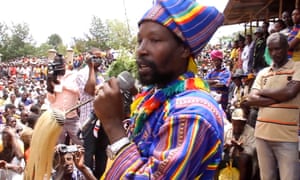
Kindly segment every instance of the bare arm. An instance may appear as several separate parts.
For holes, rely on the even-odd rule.
[[[279,103],[276,100],[268,97],[263,96],[260,94],[260,90],[256,89],[252,89],[251,92],[248,97],[243,100],[242,105],[245,106],[259,106],[263,107],[268,106],[272,104]]]
[[[259,94],[260,95],[266,97],[271,98],[279,102],[282,102],[287,101],[295,97],[300,91],[300,81],[295,81],[291,80],[284,88],[276,89],[265,89],[260,91]]]
[[[92,96],[96,95],[95,94],[96,80],[96,79],[94,67],[94,63],[90,61],[88,62],[89,70],[89,74],[88,79],[85,85],[84,90],[87,93]]]
[[[6,132],[10,135],[8,136],[11,136],[11,143],[14,150],[16,154],[16,156],[19,160],[20,159],[24,157],[24,155],[19,143],[18,142],[16,135],[13,131],[13,129],[9,127],[6,127],[5,132]]]

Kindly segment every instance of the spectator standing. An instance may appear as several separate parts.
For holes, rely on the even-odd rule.
[[[210,90],[215,92],[221,94],[220,104],[221,104],[224,111],[226,111],[228,102],[229,88],[228,90],[231,80],[231,72],[226,68],[222,66],[223,58],[223,53],[219,50],[214,50],[210,53],[211,59],[214,65],[214,69],[213,69],[206,75],[204,79],[207,81],[210,86]]]
[[[277,169],[279,169],[280,179],[286,179],[299,180],[298,145],[298,134],[300,90],[300,67],[298,62],[289,61],[287,56],[288,48],[288,42],[285,36],[279,33],[272,33],[267,40],[267,46],[273,61],[272,66],[264,69],[258,74],[252,87],[249,97],[245,99],[244,104],[258,106],[259,110],[255,129],[256,143],[261,179],[266,180],[277,179]]]
[[[282,12],[282,14],[281,18],[284,22],[286,27],[281,33],[285,34],[289,34],[288,33],[293,27],[293,23],[290,13],[287,11],[286,11]]]
[[[104,131],[101,127],[97,127],[96,122],[99,124],[100,122],[94,113],[93,102],[90,102],[80,107],[80,118],[81,126],[86,126],[82,128],[83,142],[83,146],[85,149],[84,157],[85,163],[93,172],[97,179],[99,179],[105,170],[107,158],[106,153],[106,147],[109,142],[107,137]],[[85,101],[95,96],[96,86],[100,86],[105,81],[99,70],[102,62],[101,52],[100,49],[92,49],[91,54],[86,57],[86,66],[79,70],[76,80],[77,86],[79,87],[80,97],[81,102]],[[89,122],[92,117],[93,121]]]
[[[247,36],[246,34],[245,45],[241,55],[242,63],[242,67],[243,71],[245,74],[249,73],[249,63],[253,62],[253,49],[254,41],[252,41],[252,35],[248,34]]]
[[[76,72],[70,70],[66,70],[65,59],[60,55],[56,55],[54,61],[53,60],[54,70],[48,75],[47,82],[47,98],[50,103],[50,107],[64,112],[68,110],[76,105],[79,99],[79,94],[78,87],[75,80],[76,78]],[[82,142],[77,135],[80,129],[80,125],[79,118],[77,111],[74,110],[66,115],[66,120],[63,127],[63,130],[58,142],[64,144],[66,140],[66,135],[69,135],[73,143],[81,145]]]
[[[292,19],[294,24],[293,28],[288,35],[288,41],[289,45],[288,58],[294,61],[300,61],[300,30],[300,11],[299,9],[295,9],[292,13]]]
[[[264,32],[262,28],[258,27],[254,33],[256,37],[254,44],[253,64],[252,65],[250,69],[250,72],[252,72],[256,74],[262,69],[265,67],[267,67],[267,64],[265,60],[264,56],[266,45],[266,41]]]

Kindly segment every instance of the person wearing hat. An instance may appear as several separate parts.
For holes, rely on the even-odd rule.
[[[138,43],[136,52],[139,80],[144,87],[142,91],[136,96],[131,106],[131,115],[127,133],[123,126],[124,114],[123,99],[121,95],[117,79],[113,78],[104,83],[103,88],[99,90],[94,102],[95,113],[101,121],[101,125],[107,134],[110,144],[107,148],[107,155],[111,161],[103,178],[110,179],[213,179],[217,166],[221,159],[223,145],[223,121],[226,115],[209,93],[209,88],[206,82],[197,76],[197,68],[194,59],[202,50],[217,29],[223,22],[224,16],[213,7],[202,6],[193,0],[158,0],[151,9],[147,11],[139,22]]]
[[[242,69],[237,69],[235,73],[233,74],[231,80],[232,78],[233,88],[229,88],[232,90],[230,91],[229,92],[229,104],[230,112],[234,111],[232,110],[240,107],[240,103],[242,100],[245,94],[244,89],[244,83],[243,79],[248,76],[244,74]]]
[[[225,154],[219,168],[221,169],[224,168],[231,158],[233,161],[233,166],[238,168],[240,172],[240,179],[246,180],[251,179],[252,173],[252,160],[255,155],[255,142],[254,129],[246,123],[247,118],[242,108],[236,108],[232,113],[231,118],[232,126],[226,133],[225,131],[224,150]]]
[[[221,94],[221,98],[219,103],[220,103],[224,111],[226,110],[228,102],[229,84],[230,86],[231,78],[231,72],[226,68],[222,66],[223,58],[223,53],[219,50],[212,50],[210,54],[211,59],[214,65],[214,69],[213,69],[209,72],[207,74],[204,78],[208,83],[210,86],[210,90],[218,93]]]

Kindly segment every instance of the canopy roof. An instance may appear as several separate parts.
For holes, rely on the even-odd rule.
[[[224,25],[231,25],[235,24],[246,23],[254,21],[262,21],[267,19],[278,18],[281,14],[281,12],[286,11],[290,12],[291,13],[295,7],[295,0],[229,0],[223,13],[224,13],[225,17]],[[282,6],[280,5],[282,2]]]

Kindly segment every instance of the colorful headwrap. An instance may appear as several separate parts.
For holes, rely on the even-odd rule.
[[[209,7],[200,5],[194,0],[157,0],[156,4],[149,10],[146,13],[139,22],[139,26],[144,20],[149,20],[157,22],[165,26],[177,35],[184,43],[190,47],[191,52],[194,57],[198,55],[211,38],[219,26],[223,24],[224,16],[214,7]]]
[[[210,54],[212,60],[213,59],[219,59],[223,60],[223,55],[222,51],[216,50],[212,50]]]

